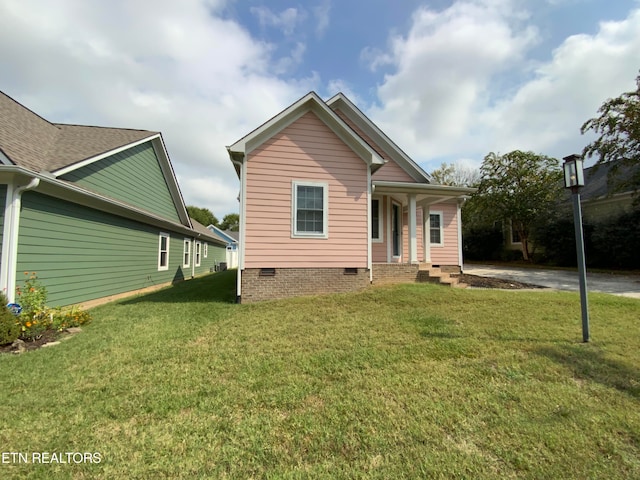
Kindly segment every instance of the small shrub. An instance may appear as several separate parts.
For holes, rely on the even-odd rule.
[[[20,331],[20,325],[17,318],[7,307],[7,300],[4,294],[0,293],[0,345],[8,344],[14,342],[19,337]]]
[[[52,311],[46,306],[47,296],[47,290],[40,282],[35,272],[31,273],[25,272],[27,278],[24,282],[23,286],[16,287],[17,299],[23,309],[19,316],[20,330],[20,338],[27,341],[32,341],[41,337],[45,331],[51,328],[52,322]]]
[[[54,311],[52,323],[52,328],[58,331],[62,331],[67,328],[82,326],[90,322],[92,318],[88,312],[76,307],[71,307],[73,308],[64,310],[59,308]]]

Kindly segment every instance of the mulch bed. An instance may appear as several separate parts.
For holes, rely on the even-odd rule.
[[[471,287],[484,288],[507,289],[513,290],[514,289],[542,289],[547,287],[545,287],[538,285],[519,282],[511,280],[480,276],[465,274],[458,275],[452,275],[452,277],[456,277],[460,279],[461,282],[466,284]]]
[[[24,341],[23,345],[26,351],[33,350],[40,348],[44,344],[53,342],[59,340],[62,336],[69,335],[68,333],[55,331],[56,330],[47,330],[40,338],[32,341]],[[18,351],[18,347],[12,344],[0,345],[0,353],[10,353]]]

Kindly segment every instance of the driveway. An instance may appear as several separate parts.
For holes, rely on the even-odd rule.
[[[521,268],[474,264],[466,264],[464,268],[464,273],[474,275],[511,280],[538,285],[559,290],[579,291],[579,281],[577,271],[556,270],[536,268]],[[591,273],[587,272],[587,291],[600,292],[640,299],[640,275],[617,275],[597,273]]]

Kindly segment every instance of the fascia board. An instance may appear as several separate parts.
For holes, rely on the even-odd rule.
[[[51,172],[55,177],[59,177],[73,171],[96,162],[105,158],[154,139],[160,137],[160,133],[155,133],[142,139],[119,147],[75,163],[55,170]]]
[[[0,150],[0,164],[5,165],[13,165],[14,163],[6,156],[2,150],[1,148]]]
[[[166,219],[124,203],[84,189],[73,184],[55,178],[46,174],[36,173],[21,167],[1,167],[0,173],[12,174],[17,179],[22,178],[26,180],[30,178],[38,178],[42,181],[35,191],[101,211],[136,221],[193,237],[201,237],[202,234],[185,225],[173,222]],[[222,246],[227,244],[216,238],[207,236],[212,241]]]
[[[155,133],[148,137],[125,145],[66,167],[50,172],[54,177],[58,178],[68,173],[134,147],[151,141],[151,144],[164,176],[172,198],[181,221],[185,225],[191,227],[190,221],[182,195],[161,134]]]
[[[158,134],[152,141],[152,145],[159,161],[160,166],[166,181],[175,205],[182,223],[187,226],[192,227],[185,203],[177,179],[161,134]]]
[[[387,181],[377,181],[373,180],[373,185],[376,193],[385,193],[389,192],[400,193],[419,193],[435,195],[443,195],[453,197],[467,196],[477,192],[476,188],[439,185],[420,183],[395,182]]]
[[[244,157],[263,143],[307,113],[312,111],[344,142],[369,165],[384,165],[384,160],[337,116],[314,92],[311,92],[232,145],[227,148],[232,161],[241,161]]]
[[[341,109],[344,114],[348,116],[351,120],[369,136],[415,180],[419,182],[429,182],[431,179],[428,173],[426,172],[415,162],[376,125],[367,117],[342,93],[339,93],[326,102],[330,106],[335,104],[339,107],[347,107]]]

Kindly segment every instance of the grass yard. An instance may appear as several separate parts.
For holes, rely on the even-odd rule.
[[[94,320],[83,332],[57,346],[17,355],[0,355],[0,451],[28,453],[30,463],[0,462],[0,478],[148,479],[153,478],[450,478],[615,479],[640,478],[640,301],[601,294],[590,294],[592,344],[582,344],[579,296],[571,293],[476,290],[460,290],[425,284],[373,288],[360,293],[242,305],[233,305],[235,272],[229,271],[186,282],[160,292],[94,308]],[[32,464],[32,452],[99,452],[101,463]]]

